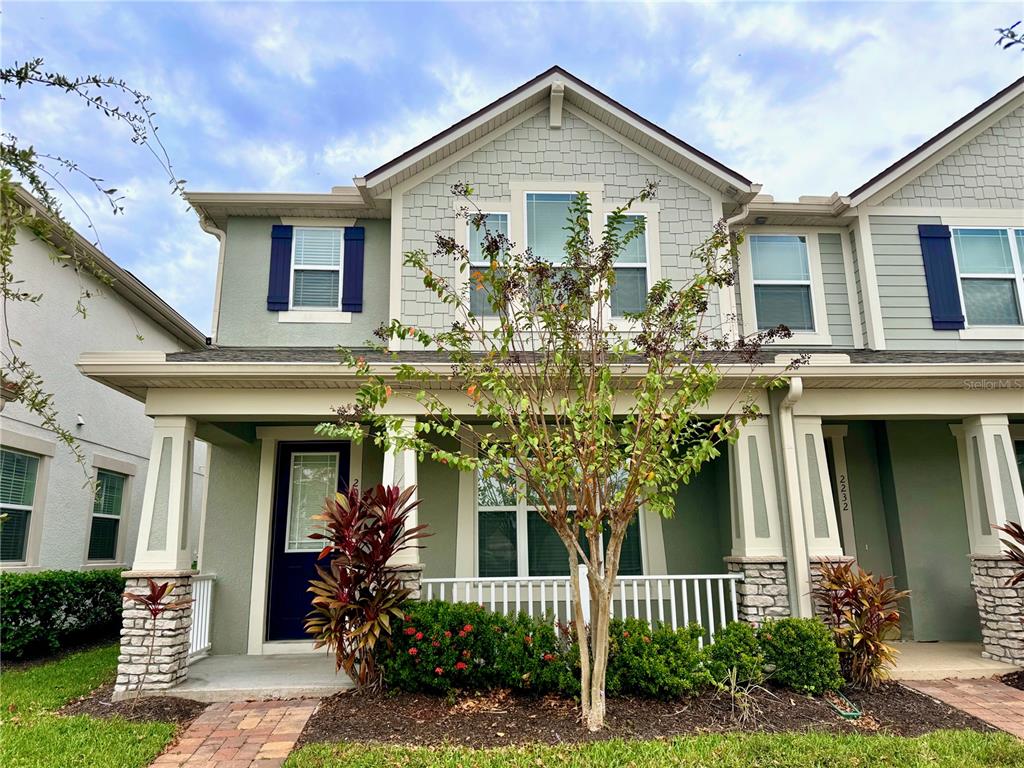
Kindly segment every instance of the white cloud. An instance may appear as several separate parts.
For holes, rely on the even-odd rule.
[[[308,153],[292,142],[284,141],[267,141],[245,140],[226,147],[220,156],[221,160],[234,167],[243,169],[248,175],[247,191],[306,191],[304,180],[309,178]]]
[[[754,67],[733,62],[724,67],[718,52],[750,40],[746,25],[738,25],[734,36],[721,39],[692,65],[691,71],[701,82],[693,101],[680,105],[671,118],[671,124],[697,126],[713,140],[712,153],[759,183],[778,198],[793,199],[802,194],[847,193],[879,170],[959,117],[1019,75],[1020,60],[992,47],[993,13],[979,14],[978,9],[944,6],[929,14],[917,7],[877,6],[869,23],[819,23],[802,16],[803,9],[785,8],[756,10],[757,24],[771,38],[813,53],[828,76],[809,77],[802,89],[797,70],[769,76]]]
[[[360,175],[401,154],[487,104],[515,85],[498,85],[496,81],[486,80],[470,66],[460,63],[449,57],[430,66],[427,71],[441,89],[437,103],[428,110],[389,116],[372,128],[346,134],[327,142],[321,153],[323,163],[345,180]]]

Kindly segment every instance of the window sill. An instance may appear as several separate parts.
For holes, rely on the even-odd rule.
[[[831,346],[832,342],[830,334],[826,333],[808,333],[794,332],[790,338],[767,343],[763,346],[770,347],[803,346]]]
[[[126,563],[114,560],[89,560],[82,565],[82,570],[107,570],[112,569],[125,570],[129,569]]]
[[[340,324],[351,323],[352,319],[352,313],[340,311],[306,310],[290,310],[278,312],[278,323]]]
[[[1024,326],[981,326],[979,327],[967,328],[959,330],[959,338],[962,340],[1017,340],[1024,341]]]

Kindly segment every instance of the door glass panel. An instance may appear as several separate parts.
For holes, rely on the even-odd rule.
[[[297,453],[292,456],[289,493],[286,551],[310,551],[320,549],[323,545],[317,540],[308,539],[309,535],[319,529],[321,524],[310,517],[321,513],[327,498],[333,498],[337,489],[339,453]]]

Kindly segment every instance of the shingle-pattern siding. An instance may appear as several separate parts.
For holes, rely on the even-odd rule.
[[[614,204],[626,201],[643,187],[648,179],[659,183],[656,202],[659,206],[662,275],[682,281],[694,274],[699,264],[689,257],[690,251],[709,235],[714,223],[710,198],[572,114],[563,114],[563,128],[552,130],[546,110],[531,118],[402,195],[402,252],[418,249],[432,251],[436,232],[453,233],[456,222],[451,186],[459,181],[470,184],[480,200],[503,200],[511,198],[510,182],[531,180],[564,181],[569,192],[576,182],[603,182],[605,201]],[[435,331],[450,324],[450,310],[422,285],[422,280],[412,268],[403,270],[402,321]],[[438,273],[449,280],[455,276],[454,264],[433,264]],[[717,297],[709,311],[709,317],[718,318]],[[514,201],[521,211],[523,201]]]
[[[839,233],[820,233],[818,237],[827,316],[832,345],[836,347],[852,347],[854,343],[841,238]]]
[[[1024,105],[1012,112],[957,150],[901,188],[881,204],[888,206],[919,207],[1024,208]]]
[[[918,224],[942,224],[941,217],[899,216],[870,216],[870,224],[884,332],[888,349],[978,350],[982,349],[1005,350],[1021,350],[1021,341],[1007,340],[961,340],[958,331],[937,331],[932,328],[931,315],[918,229]]]

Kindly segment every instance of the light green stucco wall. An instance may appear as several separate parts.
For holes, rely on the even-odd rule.
[[[228,447],[210,445],[209,482],[201,570],[217,575],[214,588],[211,632],[212,654],[244,654],[247,650],[247,638],[251,593],[251,583],[260,456],[259,442]]]
[[[676,511],[672,518],[662,520],[667,572],[671,574],[722,573],[726,570],[723,559],[730,551],[728,460],[724,455],[708,465],[687,485],[682,486],[676,494]]]
[[[848,432],[844,442],[857,551],[856,555],[859,566],[879,577],[894,575],[885,507],[879,473],[875,426],[872,422],[860,421],[847,423]]]
[[[905,584],[911,591],[912,635],[916,641],[971,641],[981,638],[976,601],[971,585],[967,523],[955,441],[946,421],[887,421],[880,437],[880,461],[883,497],[888,508],[890,542],[902,546],[902,558],[895,548],[892,554],[894,571],[905,571]],[[898,536],[893,529],[893,502],[898,516]]]
[[[280,219],[268,218],[229,218],[226,229],[227,235],[222,280],[218,344],[230,346],[305,346],[364,345],[377,327],[389,317],[388,290],[390,247],[390,222],[385,220],[361,220],[356,223],[365,228],[363,313],[352,313],[352,322],[345,324],[295,324],[278,322],[278,313],[268,311],[266,305],[270,259],[271,229]]]
[[[419,523],[428,525],[427,532],[433,535],[420,542],[426,547],[419,552],[424,568],[423,577],[428,578],[455,577],[459,486],[459,473],[430,459],[426,459],[418,465],[418,492],[421,503],[419,510]],[[453,441],[438,441],[438,446],[453,451],[457,447]]]

